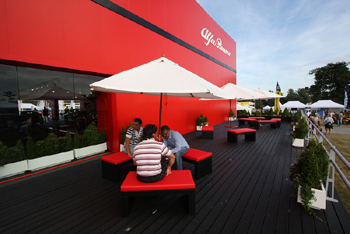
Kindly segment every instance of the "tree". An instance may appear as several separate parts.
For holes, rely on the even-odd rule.
[[[343,103],[344,97],[344,90],[346,86],[350,83],[350,71],[348,67],[348,62],[342,61],[344,62],[330,63],[323,67],[314,69],[309,71],[309,75],[314,75],[315,83],[314,85],[311,85],[309,92],[311,94],[313,102],[324,99],[330,99],[338,103]]]
[[[305,104],[309,103],[310,101],[311,103],[311,96],[310,96],[305,88],[299,88],[297,91],[297,100]]]
[[[287,93],[287,94],[286,98],[280,100],[284,101],[283,102],[282,104],[284,104],[289,101],[296,101],[297,99],[297,93],[291,88],[290,88]]]

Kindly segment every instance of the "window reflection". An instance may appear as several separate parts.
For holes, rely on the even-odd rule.
[[[45,139],[50,132],[52,132],[59,136],[63,136],[68,133],[72,135],[77,132],[83,134],[88,125],[93,121],[97,123],[97,119],[95,93],[90,91],[89,84],[104,78],[102,77],[58,71],[39,69],[27,67],[19,67],[0,64],[0,79],[1,85],[0,90],[2,95],[0,99],[0,107],[1,119],[0,126],[1,136],[0,140],[5,144],[9,146],[14,146],[19,138],[25,142],[29,135],[36,141]]]
[[[20,124],[19,126],[18,109],[17,102],[18,98],[17,93],[18,92],[17,88],[17,84],[16,67],[7,65],[0,64],[0,126],[0,140],[5,144],[9,146],[14,146],[19,137],[19,130]]]

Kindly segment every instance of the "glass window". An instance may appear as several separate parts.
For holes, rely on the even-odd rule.
[[[29,135],[36,141],[43,140],[52,132],[59,136],[63,136],[67,133],[73,134],[77,132],[83,134],[88,125],[93,121],[97,124],[96,101],[95,93],[90,91],[89,84],[102,79],[103,77],[73,73],[51,70],[40,69],[28,67],[23,67],[0,64],[0,80],[1,84],[0,89],[1,93],[0,102],[0,140],[5,144],[9,146],[14,146],[19,139],[23,139],[24,144]]]
[[[0,140],[5,144],[11,147],[15,145],[19,137],[19,117],[17,101],[18,100],[18,96],[16,68],[15,66],[0,64],[0,99]]]

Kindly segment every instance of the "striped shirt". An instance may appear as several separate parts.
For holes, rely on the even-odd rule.
[[[133,126],[132,126],[129,128],[128,129],[126,133],[126,137],[129,138],[130,138],[129,145],[137,145],[140,141],[140,139],[143,134],[143,128],[141,125],[140,130],[139,132],[133,129]],[[125,143],[124,141],[124,145],[125,147]]]
[[[153,139],[145,140],[138,144],[134,149],[133,158],[136,163],[137,167],[137,174],[144,177],[155,176],[161,173],[162,170],[161,165],[161,156],[167,156],[171,154],[171,152],[166,146],[163,142],[158,142]]]

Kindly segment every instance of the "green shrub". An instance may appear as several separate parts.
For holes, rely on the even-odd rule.
[[[102,143],[106,142],[106,138],[105,134],[104,129],[101,129],[98,139],[98,144],[102,144]]]
[[[0,166],[2,166],[6,164],[6,160],[5,156],[7,152],[7,146],[2,143],[2,141],[0,141]]]
[[[74,140],[74,147],[75,149],[82,148],[81,144],[82,138],[77,131],[76,133],[75,131]]]
[[[300,110],[296,112],[293,117],[293,122],[297,123],[298,122],[301,120],[302,116],[301,111]]]
[[[204,117],[201,113],[200,115],[197,119],[196,124],[197,122],[197,126],[204,126],[205,122],[207,122],[207,117]]]
[[[229,117],[235,118],[236,117],[235,114],[232,109],[231,109],[229,113]]]
[[[298,138],[304,139],[306,136],[308,132],[308,125],[306,120],[304,116],[303,118],[301,118],[295,128],[295,137]]]
[[[296,194],[299,186],[301,186],[301,196],[305,210],[310,214],[315,215],[314,211],[310,208],[312,198],[314,200],[314,193],[310,188],[320,189],[320,181],[324,180],[328,174],[328,157],[326,152],[323,147],[322,143],[317,144],[313,138],[310,143],[297,159],[297,162],[291,166],[290,171],[289,180],[293,182],[293,193]]]
[[[88,146],[98,144],[98,140],[99,136],[96,124],[94,123],[96,122],[92,122],[87,128],[84,133],[83,137],[85,146]]]
[[[287,117],[290,116],[290,112],[289,112],[288,108],[285,108],[282,114],[283,117]]]
[[[32,159],[37,158],[39,154],[36,150],[36,145],[31,136],[28,136],[27,142],[26,145],[27,157],[28,159]]]
[[[74,144],[73,146],[73,141],[70,133],[67,132],[66,136],[65,137],[65,146],[63,152],[64,150],[64,152],[73,150]]]

